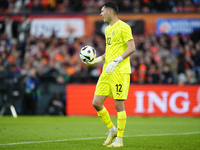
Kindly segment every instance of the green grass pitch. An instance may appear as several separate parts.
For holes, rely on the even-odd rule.
[[[46,150],[44,149],[53,150],[96,150],[113,149],[111,148],[103,147],[103,143],[107,136],[106,134],[107,129],[98,117],[88,117],[44,116],[20,116],[16,119],[11,116],[0,117],[0,150],[27,150],[31,149],[38,150]],[[117,149],[136,150],[200,150],[200,118],[180,117],[128,117],[123,140],[124,146],[125,147]],[[116,126],[117,117],[111,117],[111,118]]]

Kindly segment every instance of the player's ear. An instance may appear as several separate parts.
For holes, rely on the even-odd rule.
[[[109,9],[108,12],[109,16],[112,12],[112,9]]]

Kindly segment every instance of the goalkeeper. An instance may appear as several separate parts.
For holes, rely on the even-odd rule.
[[[90,65],[101,62],[101,61],[106,60],[103,67],[103,71],[99,78],[96,88],[92,104],[100,118],[107,127],[109,131],[108,137],[103,144],[104,146],[111,147],[122,147],[123,143],[122,139],[126,123],[125,99],[127,99],[128,91],[129,91],[130,79],[131,68],[130,67],[130,56],[135,50],[135,46],[130,26],[124,22],[118,19],[117,15],[118,11],[118,7],[115,3],[111,2],[107,2],[102,6],[100,14],[105,22],[110,22],[105,31],[106,45],[105,55],[104,53],[102,56],[96,58],[91,62],[85,64]],[[113,124],[111,120],[108,112],[103,104],[107,97],[113,97],[115,101],[115,106],[117,113],[117,129]],[[117,138],[114,140],[115,136]]]

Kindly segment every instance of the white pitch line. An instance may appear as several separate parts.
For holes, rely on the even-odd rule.
[[[10,145],[14,145],[27,144],[43,143],[54,142],[70,141],[89,140],[98,139],[107,138],[105,137],[92,137],[90,138],[79,138],[65,139],[57,140],[41,141],[25,142],[10,143],[0,144],[0,146]],[[123,137],[143,137],[147,136],[145,137],[150,136],[163,136],[178,135],[187,135],[196,134],[200,134],[200,132],[187,132],[183,133],[174,133],[158,134],[149,134],[133,135],[127,135]]]

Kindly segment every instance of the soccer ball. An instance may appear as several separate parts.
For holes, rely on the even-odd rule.
[[[96,51],[93,47],[89,46],[83,46],[85,47],[81,48],[80,53],[81,54],[79,54],[82,61],[88,63],[86,62],[90,62],[93,61],[96,56]]]

